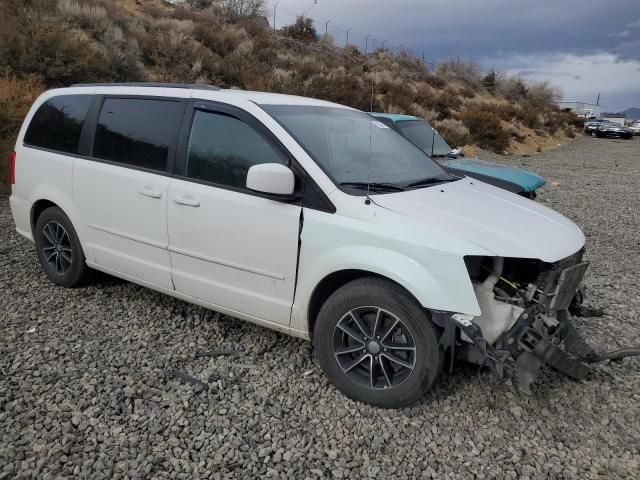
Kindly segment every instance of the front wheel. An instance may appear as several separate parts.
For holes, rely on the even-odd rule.
[[[427,313],[402,287],[387,280],[376,278],[364,278],[353,281],[337,290],[325,303],[319,312],[313,336],[315,349],[321,366],[329,379],[335,386],[350,398],[384,408],[399,408],[415,402],[431,388],[440,370],[441,356],[437,333]]]

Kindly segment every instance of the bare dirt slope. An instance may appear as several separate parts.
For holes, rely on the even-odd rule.
[[[463,365],[442,378],[418,406],[398,411],[384,411],[350,401],[330,386],[313,361],[308,344],[185,303],[121,281],[105,278],[89,287],[70,290],[56,288],[42,275],[31,244],[15,235],[6,197],[0,208],[0,479],[69,477],[92,478],[380,478],[540,478],[601,479],[638,478],[640,455],[640,360],[598,366],[583,384],[546,369],[531,398],[518,400],[509,385],[498,384],[487,372]],[[640,280],[637,272],[640,255],[640,140],[618,141],[583,138],[556,150],[528,158],[501,160],[526,166],[545,175],[548,182],[539,200],[565,214],[584,227],[591,266],[586,282],[594,300],[608,311],[604,318],[579,320],[579,328],[600,350],[640,343]],[[242,350],[238,357],[196,358],[197,350]],[[208,390],[179,381],[172,372],[178,368],[208,384]]]

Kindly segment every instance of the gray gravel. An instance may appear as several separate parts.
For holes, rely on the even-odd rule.
[[[640,360],[598,366],[586,382],[576,382],[547,369],[529,399],[515,397],[510,386],[497,383],[488,372],[464,365],[441,377],[433,391],[417,406],[399,411],[385,411],[350,401],[330,386],[313,360],[307,343],[235,320],[115,279],[103,277],[90,286],[71,290],[54,287],[41,273],[32,244],[15,235],[6,199],[1,199],[0,214],[0,479],[72,477],[93,478],[380,478],[638,478],[640,474]],[[594,301],[608,311],[604,318],[579,320],[579,329],[601,350],[640,343],[640,278],[636,272],[640,255],[640,142],[581,138],[554,151],[523,158],[500,159],[534,169],[548,178],[539,200],[570,217],[585,229],[591,267],[586,282]],[[198,351],[227,350],[242,351],[235,356],[195,357]],[[176,370],[189,374],[206,385],[186,383],[175,376]]]

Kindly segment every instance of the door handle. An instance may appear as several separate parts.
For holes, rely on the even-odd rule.
[[[156,190],[151,187],[147,186],[143,186],[139,191],[139,194],[152,198],[159,199],[162,197],[162,192]]]
[[[200,206],[200,202],[196,200],[196,199],[189,195],[182,195],[174,198],[174,202],[178,204],[193,207],[198,207]]]

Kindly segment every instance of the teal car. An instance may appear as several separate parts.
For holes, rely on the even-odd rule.
[[[473,158],[465,158],[458,152],[452,149],[431,125],[426,121],[418,117],[406,115],[378,113],[371,113],[375,118],[398,132],[419,148],[429,155],[451,174],[458,176],[468,176],[534,200],[536,196],[536,190],[545,184],[544,178],[533,172],[515,167],[508,166]]]

